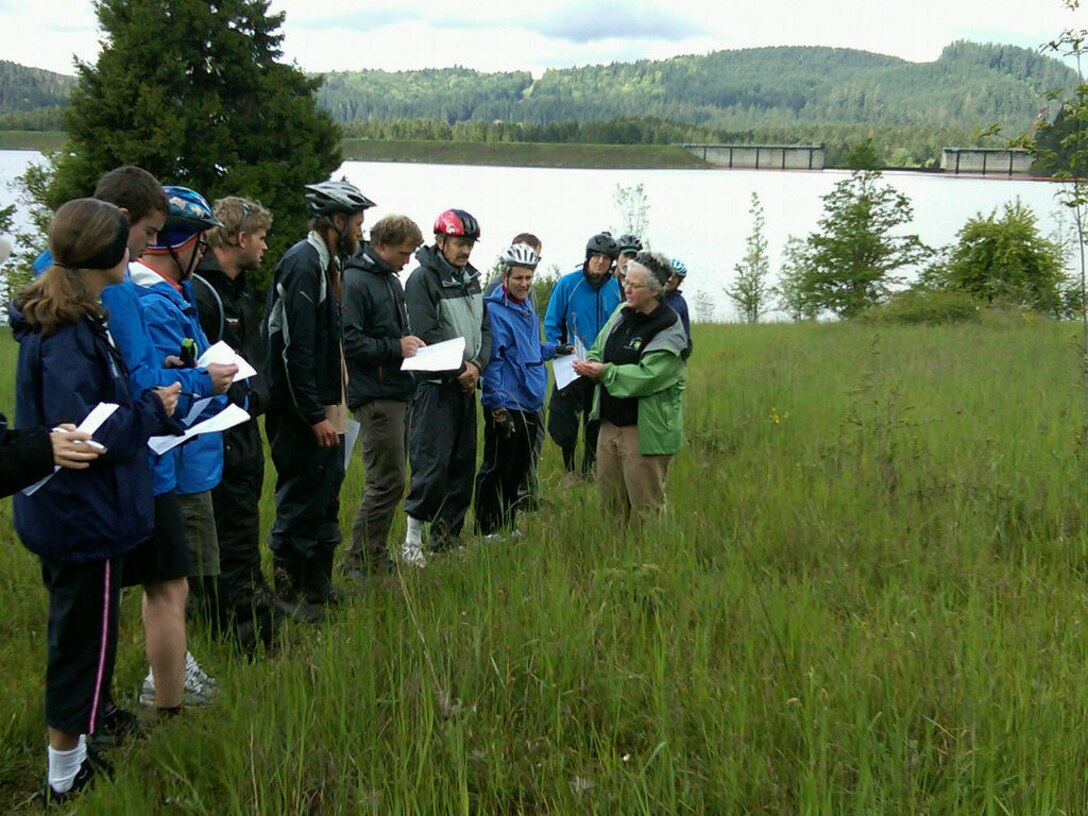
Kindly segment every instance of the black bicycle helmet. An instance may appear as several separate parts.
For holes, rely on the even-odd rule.
[[[614,260],[618,257],[619,252],[617,244],[609,232],[605,231],[591,237],[586,245],[586,258],[598,253],[603,254]]]

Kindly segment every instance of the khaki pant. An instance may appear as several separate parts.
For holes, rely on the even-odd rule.
[[[408,403],[394,400],[376,400],[358,407],[354,416],[361,426],[359,440],[365,466],[365,492],[356,514],[350,546],[344,554],[344,568],[371,573],[389,569],[392,563],[387,548],[389,533],[397,507],[405,492],[407,464]]]
[[[665,515],[667,505],[665,490],[668,469],[672,455],[643,455],[638,452],[638,426],[618,427],[603,419],[600,426],[597,448],[597,476],[601,499],[604,507],[627,523],[633,509],[639,522],[659,519]]]

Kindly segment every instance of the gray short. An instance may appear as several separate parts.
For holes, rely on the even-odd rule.
[[[218,537],[214,514],[211,490],[198,493],[179,496],[184,522],[186,539],[189,547],[191,566],[190,577],[215,576],[220,575],[220,562]]]

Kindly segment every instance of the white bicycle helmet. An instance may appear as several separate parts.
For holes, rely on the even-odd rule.
[[[508,247],[503,253],[501,261],[505,268],[516,266],[525,267],[535,270],[540,261],[540,256],[533,248],[526,244],[522,243],[516,243]]]

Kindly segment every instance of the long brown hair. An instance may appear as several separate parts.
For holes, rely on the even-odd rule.
[[[102,269],[105,255],[112,256],[119,241],[127,240],[128,224],[124,216],[115,205],[91,198],[84,198],[67,202],[58,209],[49,229],[49,244],[54,257],[54,264],[36,280],[23,289],[14,302],[30,326],[41,331],[43,335],[50,335],[62,325],[78,323],[83,317],[102,318],[103,310],[84,282],[84,275],[92,269]],[[112,265],[120,262],[123,252]]]

